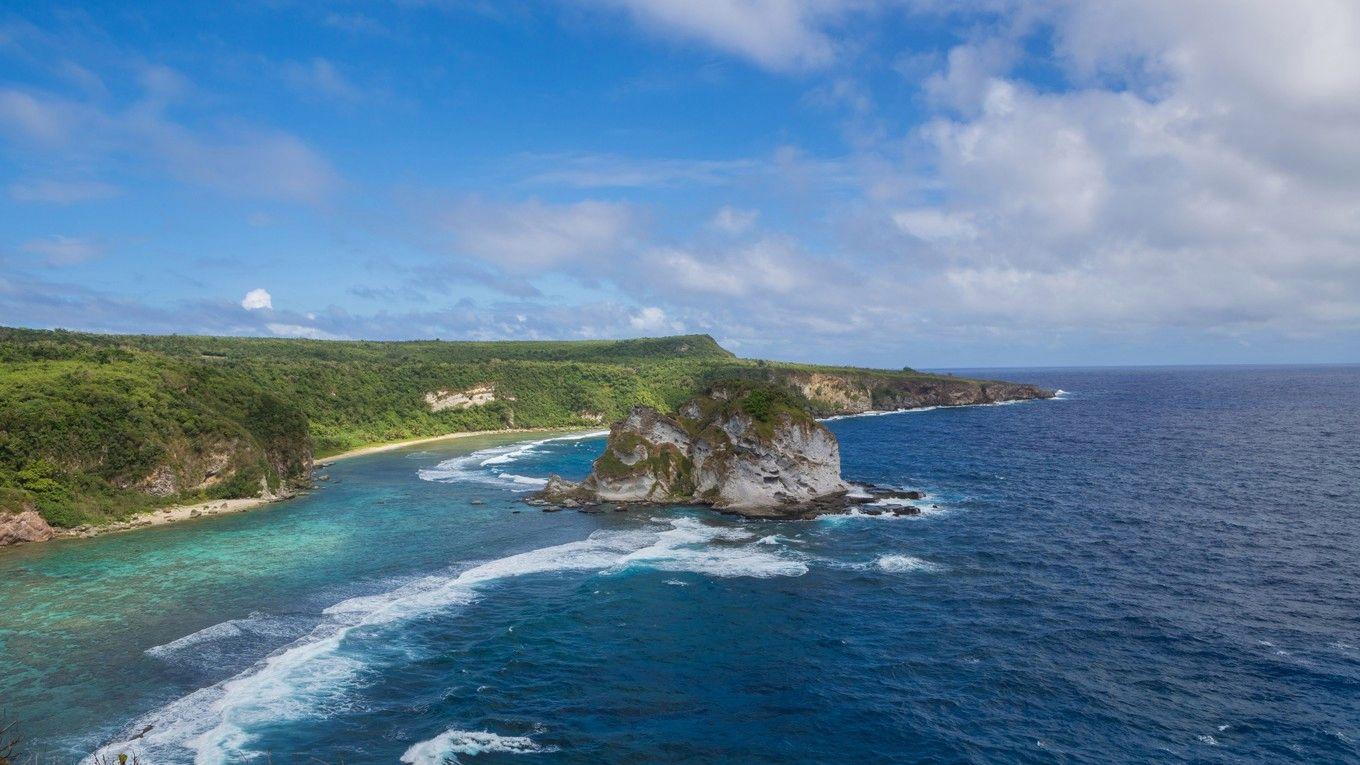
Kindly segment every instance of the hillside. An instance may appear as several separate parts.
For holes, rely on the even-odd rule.
[[[669,411],[716,379],[738,378],[776,382],[802,395],[818,415],[1047,396],[1035,387],[915,373],[789,364],[736,358],[706,335],[610,341],[418,342],[327,341],[185,336],[121,336],[0,328],[0,505],[0,512],[35,507],[48,522],[61,527],[110,522],[157,506],[187,501],[284,493],[307,484],[311,459],[369,444],[463,431],[508,428],[591,426],[616,420],[638,403]]]

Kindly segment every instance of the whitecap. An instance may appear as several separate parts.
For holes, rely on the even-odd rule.
[[[487,585],[516,577],[554,572],[591,571],[607,575],[641,567],[664,571],[686,571],[717,577],[750,577],[797,576],[807,573],[807,564],[754,548],[751,534],[737,527],[706,525],[690,517],[663,520],[665,525],[622,531],[596,531],[585,540],[542,548],[482,563],[467,569],[419,578],[385,593],[352,598],[324,609],[324,620],[309,633],[232,678],[194,692],[136,721],[129,729],[139,731],[151,726],[144,736],[104,746],[91,762],[129,753],[145,763],[191,761],[199,765],[245,761],[262,754],[251,749],[255,739],[253,728],[289,721],[324,718],[348,707],[347,690],[368,668],[362,660],[346,652],[344,641],[354,633],[364,637],[386,626],[443,611],[478,599]]]
[[[612,570],[619,571],[638,565],[662,571],[698,573],[721,578],[740,577],[764,578],[786,576],[800,576],[808,572],[807,564],[802,561],[755,549],[753,545],[712,545],[713,542],[743,542],[751,540],[754,535],[739,528],[705,525],[694,519],[685,517],[668,520],[673,529],[661,535],[656,543],[624,556]]]
[[[892,573],[921,572],[934,572],[941,569],[937,564],[916,557],[904,555],[887,555],[879,557],[874,564],[883,571]]]
[[[556,747],[542,747],[526,736],[503,736],[487,731],[466,731],[451,729],[431,739],[414,744],[401,756],[400,761],[412,765],[443,765],[460,762],[455,755],[473,756],[486,752],[495,752],[515,754],[527,754],[557,751]]]
[[[186,657],[195,657],[209,645],[231,640],[281,640],[295,637],[306,628],[300,624],[300,620],[269,616],[258,612],[253,612],[247,617],[223,621],[166,643],[145,649],[144,654],[160,660],[174,662]]]

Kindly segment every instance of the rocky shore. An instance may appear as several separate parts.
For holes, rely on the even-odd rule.
[[[787,389],[761,383],[735,382],[718,384],[679,407],[672,417],[645,406],[634,407],[626,417],[612,425],[604,453],[596,460],[589,476],[579,484],[553,475],[545,488],[528,499],[548,510],[574,508],[589,512],[624,508],[637,504],[682,504],[701,505],[751,518],[804,518],[859,509],[867,514],[913,515],[921,510],[903,500],[921,500],[921,493],[873,487],[852,488],[841,478],[839,445],[834,435],[808,412],[806,403]]]

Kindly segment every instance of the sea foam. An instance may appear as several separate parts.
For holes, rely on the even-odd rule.
[[[918,572],[933,572],[939,570],[939,566],[931,562],[911,556],[903,555],[886,555],[878,558],[874,563],[878,568],[886,572],[895,573]]]
[[[519,491],[527,491],[546,485],[546,479],[521,475],[508,471],[505,467],[539,451],[543,445],[554,442],[582,440],[604,436],[609,431],[592,431],[554,437],[480,450],[469,454],[445,460],[432,467],[417,470],[418,477],[424,481],[445,482],[470,482],[483,483],[512,488]]]
[[[442,765],[459,762],[456,755],[475,755],[487,752],[496,752],[516,754],[527,754],[558,751],[555,747],[542,747],[527,737],[517,736],[502,736],[486,731],[467,731],[451,729],[431,739],[413,745],[401,756],[401,762],[413,765]]]
[[[120,753],[135,755],[143,763],[194,761],[198,765],[245,761],[258,756],[253,729],[282,722],[325,718],[347,707],[346,690],[368,669],[360,654],[345,649],[346,637],[369,638],[385,627],[471,603],[492,583],[534,574],[581,571],[610,575],[641,568],[673,572],[691,572],[717,577],[749,577],[800,576],[808,571],[806,563],[754,545],[754,536],[738,528],[708,525],[687,517],[654,520],[658,524],[624,531],[596,531],[584,540],[542,548],[486,562],[461,571],[423,577],[384,593],[347,599],[324,610],[324,620],[309,633],[232,678],[190,694],[133,723],[131,730],[151,729],[142,737],[107,745],[95,757],[113,760]]]

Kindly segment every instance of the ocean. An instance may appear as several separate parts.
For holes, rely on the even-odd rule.
[[[260,511],[122,534],[0,550],[0,707],[45,763],[130,751],[143,763],[1121,763],[1360,762],[1360,366],[985,370],[987,375],[1063,389],[1058,400],[835,419],[847,480],[926,491],[920,516],[841,516],[794,522],[747,521],[693,508],[544,513],[521,500],[551,472],[581,478],[602,446],[600,434],[524,441],[525,435],[449,441],[335,463],[318,492]]]

